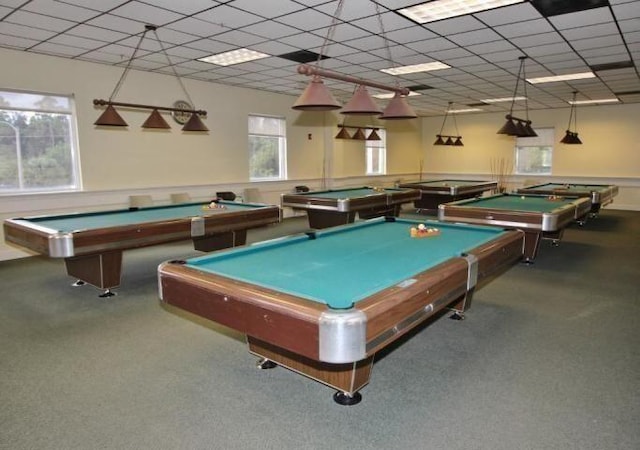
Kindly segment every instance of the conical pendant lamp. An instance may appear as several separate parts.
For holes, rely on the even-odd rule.
[[[149,129],[169,129],[170,126],[161,115],[157,109],[153,109],[152,112],[145,122],[142,124],[142,128]]]
[[[342,127],[338,133],[335,137],[337,139],[351,139],[351,137],[346,128]]]
[[[292,109],[303,111],[327,111],[339,109],[341,107],[325,85],[320,77],[314,76],[303,92],[293,105]]]
[[[582,144],[582,141],[579,139],[577,131],[577,120],[576,97],[577,91],[573,91],[573,101],[569,103],[571,103],[571,107],[569,121],[567,128],[566,133],[564,137],[560,142],[564,144]],[[571,132],[571,123],[573,119],[575,132]]]
[[[358,128],[357,130],[352,137],[353,140],[366,140],[366,136],[364,132],[361,128]]]
[[[124,127],[128,126],[128,125],[112,105],[108,105],[105,110],[94,123],[94,125],[101,126],[105,126]]]
[[[358,85],[353,96],[340,112],[341,114],[350,115],[378,115],[383,113],[374,101],[365,86],[361,85]]]
[[[392,98],[380,117],[379,119],[391,120],[408,119],[412,119],[418,117],[414,111],[411,107],[406,100],[406,97],[402,95],[398,92],[396,92],[393,98]]]
[[[183,126],[182,131],[189,131],[204,132],[209,131],[202,121],[197,113],[193,113],[185,125]]]

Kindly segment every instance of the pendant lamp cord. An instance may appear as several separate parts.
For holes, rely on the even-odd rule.
[[[151,28],[147,26],[141,36],[137,44],[133,53],[128,61],[126,66],[111,95],[110,96],[108,101],[111,102],[118,92],[122,85],[130,69],[131,64],[135,57],[146,34]]]
[[[577,111],[575,105],[577,91],[573,91],[573,103],[571,104],[569,121],[567,129],[567,131],[571,131],[571,126],[572,118],[574,121],[574,128],[576,132],[577,130]]]
[[[187,100],[193,109],[195,105],[188,93],[183,83],[181,78],[178,74],[163,45],[159,38],[155,26],[152,30],[155,38],[165,57],[171,68],[173,73],[182,89],[185,96]]]
[[[446,123],[447,117],[448,117],[452,102],[449,102],[448,105],[441,128],[440,133],[438,134],[443,135],[443,131]],[[456,134],[457,132],[457,125],[456,127]]]
[[[334,13],[332,17],[332,21],[322,46],[316,62],[316,66],[320,68],[322,58],[325,54],[326,49],[328,46],[328,42],[332,39],[340,16],[342,11],[344,0],[339,0]]]
[[[510,109],[510,115],[513,115],[513,110],[515,103],[516,95],[517,95],[520,78],[521,75],[523,70],[524,60],[527,57],[520,57],[520,64],[515,87],[512,99],[512,101]]]

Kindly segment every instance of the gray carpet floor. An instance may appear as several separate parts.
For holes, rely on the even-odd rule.
[[[640,212],[604,210],[598,218],[568,229],[559,248],[544,241],[535,265],[518,265],[477,292],[464,321],[434,319],[377,357],[370,384],[362,390],[363,400],[358,406],[340,407],[331,398],[334,390],[282,368],[263,371],[255,369],[255,357],[247,352],[243,335],[159,304],[155,267],[164,260],[196,254],[189,242],[129,251],[124,253],[123,282],[116,297],[101,299],[94,287],[71,287],[62,261],[36,257],[0,263],[0,449],[38,449],[475,449],[508,450],[521,449],[638,450],[640,439]],[[280,225],[249,232],[250,242],[306,229],[306,218],[293,218]]]

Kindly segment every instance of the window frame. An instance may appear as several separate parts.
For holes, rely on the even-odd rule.
[[[365,175],[387,175],[387,153],[386,130],[383,128],[365,128],[365,132],[367,135],[374,130],[378,133],[380,140],[365,140]],[[378,165],[381,166],[379,171],[375,172],[370,170],[373,164],[373,152],[377,150],[378,154]]]
[[[24,187],[21,175],[24,171],[24,157],[22,145],[24,137],[13,123],[2,120],[2,124],[15,130],[16,137],[20,136],[20,143],[16,145],[16,151],[21,153],[17,156],[18,172],[18,187],[11,189],[0,189],[0,196],[69,192],[77,192],[83,189],[82,182],[80,158],[76,103],[74,94],[67,94],[39,91],[12,89],[0,87],[0,99],[4,94],[25,95],[64,98],[68,104],[68,108],[54,109],[41,108],[39,109],[26,107],[6,105],[0,105],[0,110],[9,114],[21,114],[29,116],[29,120],[39,114],[68,116],[67,123],[68,127],[67,141],[69,148],[69,175],[71,182],[66,186],[50,186]]]
[[[542,127],[535,130],[538,135],[537,137],[517,137],[515,141],[514,150],[514,175],[520,175],[545,176],[552,175],[553,167],[553,157],[555,132],[555,128],[551,127]],[[548,167],[547,171],[533,171],[521,170],[520,161],[525,156],[521,154],[521,150],[536,151],[533,149],[538,149],[539,156],[543,161],[548,159],[548,165],[542,165],[539,167]]]
[[[264,114],[250,113],[247,121],[248,129],[249,171],[249,182],[280,181],[287,180],[287,133],[286,135],[287,127],[286,117],[282,116],[268,115]],[[278,176],[256,177],[252,176],[252,169],[250,148],[251,148],[251,137],[264,138],[275,138],[277,142],[278,152]],[[280,121],[280,128],[284,134],[251,133],[251,121],[253,117],[257,118],[276,119]]]

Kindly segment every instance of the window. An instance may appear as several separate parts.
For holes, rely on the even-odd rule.
[[[516,155],[516,174],[523,174],[546,175],[551,174],[554,133],[553,128],[534,129],[538,135],[537,137],[531,137],[517,138],[515,151]]]
[[[250,115],[248,120],[249,138],[249,159],[250,181],[276,180],[286,179],[286,119],[278,117]]]
[[[379,175],[386,174],[386,131],[383,129],[377,129],[376,132],[379,136],[380,140],[365,140],[366,158],[366,175]],[[365,132],[368,137],[370,131],[366,130]]]
[[[76,190],[80,188],[78,159],[77,155],[75,119],[73,112],[73,97],[67,96],[0,90],[0,194],[30,192]]]

